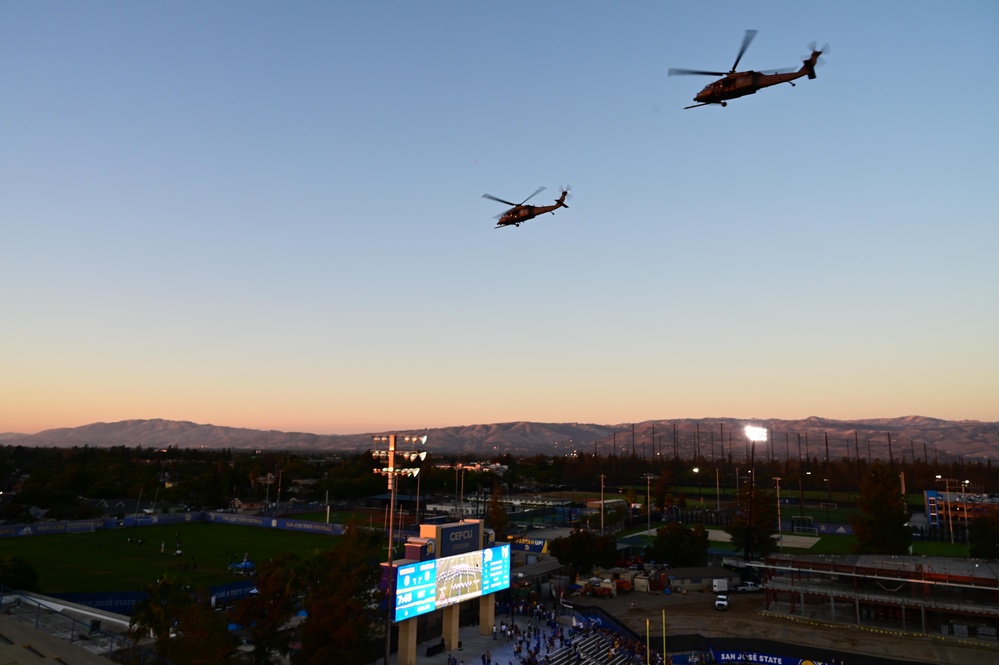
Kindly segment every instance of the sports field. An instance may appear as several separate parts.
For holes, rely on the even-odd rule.
[[[201,523],[186,523],[174,525],[124,528],[75,534],[14,537],[0,540],[0,547],[5,555],[16,555],[28,560],[38,572],[42,593],[114,591],[139,591],[163,574],[170,574],[195,586],[209,586],[243,579],[229,571],[229,564],[243,560],[244,555],[258,565],[285,553],[304,555],[333,548],[338,540],[332,536],[244,526]]]

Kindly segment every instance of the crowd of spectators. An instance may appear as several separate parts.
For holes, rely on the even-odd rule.
[[[647,653],[645,644],[631,636],[612,630],[588,619],[574,620],[571,626],[559,621],[558,613],[554,606],[521,599],[498,604],[498,616],[502,617],[492,631],[494,640],[502,640],[514,644],[513,649],[516,664],[512,660],[506,665],[549,665],[558,653],[568,650],[570,654],[569,664],[579,665],[596,657],[605,662],[620,661],[621,656],[628,665],[645,665]],[[658,651],[651,651],[651,661],[652,665],[664,665],[662,653]],[[482,656],[482,665],[494,665],[488,652]],[[586,640],[587,650],[584,655],[582,644],[583,638],[595,635],[599,640]],[[527,619],[518,624],[516,617]]]

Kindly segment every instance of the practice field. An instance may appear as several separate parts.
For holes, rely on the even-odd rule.
[[[797,549],[808,549],[812,547],[821,540],[819,537],[797,535],[785,534],[781,534],[779,541],[779,546]],[[709,529],[707,531],[709,540],[715,542],[731,542],[731,536],[723,530]]]
[[[76,534],[13,537],[0,540],[0,550],[5,555],[16,555],[30,561],[39,574],[41,591],[45,593],[116,591],[139,591],[163,574],[170,574],[195,586],[210,586],[244,579],[229,571],[228,564],[242,561],[245,555],[258,566],[285,553],[303,555],[332,549],[339,540],[334,536],[243,526],[201,523],[185,523],[173,525],[124,528]]]

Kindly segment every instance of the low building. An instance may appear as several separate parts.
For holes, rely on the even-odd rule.
[[[928,490],[924,492],[924,506],[927,524],[931,528],[946,532],[964,531],[972,520],[988,515],[991,511],[999,511],[999,495],[973,492],[968,491],[968,481],[956,482],[945,491]]]
[[[857,555],[843,556],[774,554],[749,566],[762,570],[764,581],[765,607],[768,612],[827,622],[928,634],[956,636],[996,644],[999,630],[999,562],[968,559],[932,558],[913,556]]]

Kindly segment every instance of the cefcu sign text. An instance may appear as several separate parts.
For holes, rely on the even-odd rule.
[[[445,557],[480,550],[481,534],[481,523],[474,522],[446,526],[441,529],[441,557]]]

